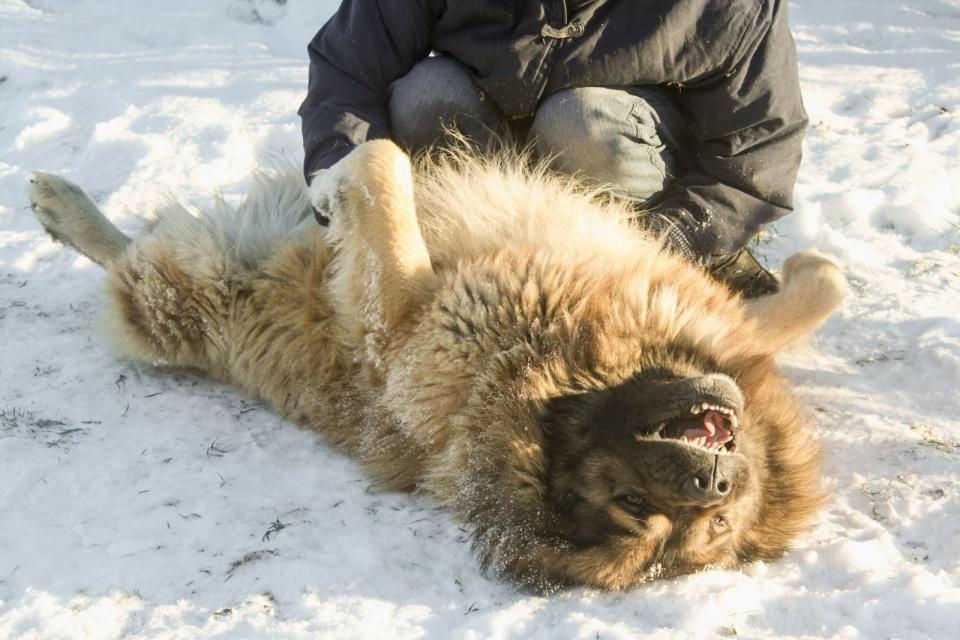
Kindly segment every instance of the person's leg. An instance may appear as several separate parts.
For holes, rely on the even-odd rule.
[[[505,135],[507,128],[507,118],[496,104],[474,83],[466,66],[446,55],[428,58],[416,64],[410,72],[390,85],[389,112],[394,140],[411,154],[445,142],[449,129],[455,129],[474,143],[482,147],[497,137]]]
[[[615,193],[638,202],[638,209],[661,193],[683,170],[685,151],[693,148],[686,123],[671,97],[660,89],[635,87],[621,88],[590,87],[561,90],[543,100],[534,120],[531,133],[537,153],[552,157],[555,168],[566,173],[582,175],[598,183],[612,186]],[[713,260],[705,265],[715,277],[747,297],[766,295],[777,291],[777,281],[745,248],[734,254]],[[689,243],[676,223],[657,217],[647,222],[650,230],[665,235],[670,246],[692,260],[701,261],[705,258],[693,255]]]
[[[683,149],[690,148],[686,123],[670,96],[658,88],[625,87],[621,88],[588,87],[562,90],[548,96],[538,109],[530,134],[538,153],[554,157],[553,164],[559,171],[584,176],[600,184],[612,185],[619,194],[642,204],[662,192],[681,171]]]

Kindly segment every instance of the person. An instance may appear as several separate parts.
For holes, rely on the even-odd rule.
[[[442,142],[450,126],[478,143],[507,131],[528,140],[537,153],[551,158],[555,168],[610,186],[619,195],[637,202],[638,223],[665,237],[669,246],[749,298],[777,291],[777,282],[744,247],[757,233],[792,210],[792,193],[801,157],[801,143],[807,120],[800,93],[795,46],[788,25],[786,0],[346,0],[310,42],[309,92],[301,106],[305,178],[332,166],[358,144],[370,139],[390,137],[412,153]]]

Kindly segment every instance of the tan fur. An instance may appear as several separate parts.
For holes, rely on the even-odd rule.
[[[821,503],[816,446],[810,440],[801,410],[773,366],[772,352],[818,326],[841,300],[845,288],[834,264],[809,253],[786,263],[782,293],[749,305],[633,228],[627,206],[507,156],[484,160],[453,154],[410,170],[409,160],[389,141],[361,145],[327,176],[333,213],[329,231],[310,225],[307,195],[294,174],[261,181],[238,213],[225,210],[196,219],[175,207],[163,212],[149,233],[108,260],[110,292],[120,348],[134,358],[196,368],[267,401],[281,414],[324,435],[333,444],[362,463],[380,488],[424,491],[473,526],[480,559],[504,576],[541,589],[576,583],[623,589],[653,576],[777,555],[802,530]],[[557,470],[543,413],[554,398],[603,390],[668,360],[684,371],[721,371],[735,378],[743,392],[753,435],[749,451],[760,471],[730,515],[744,526],[715,544],[707,512],[666,520],[651,519],[633,534],[617,534],[590,548],[575,548],[563,539],[571,524],[556,517],[549,496],[552,485],[575,473],[587,496],[602,509],[618,466],[610,456],[564,441],[561,452],[583,462],[570,471]],[[658,568],[650,564],[660,536],[675,540]],[[57,216],[89,215],[64,200]],[[614,508],[609,516],[624,527],[634,526]],[[242,225],[245,218],[274,221],[272,225]],[[83,252],[89,243],[70,241]]]
[[[63,179],[36,171],[31,178],[28,190],[32,210],[43,226],[54,239],[71,245],[102,266],[106,265],[123,251],[131,240],[119,231],[98,209],[79,187]],[[69,214],[61,216],[61,211]]]
[[[778,293],[751,301],[748,306],[751,315],[756,317],[760,334],[756,339],[772,352],[779,351],[815,331],[840,303],[847,293],[847,283],[839,269],[834,263],[815,250],[808,250],[791,255],[785,262],[782,269],[783,285]]]

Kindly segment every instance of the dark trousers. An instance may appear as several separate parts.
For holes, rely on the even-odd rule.
[[[443,142],[449,126],[481,145],[493,137],[510,133],[524,135],[539,155],[550,157],[557,170],[587,178],[597,184],[610,185],[617,194],[643,203],[661,193],[678,174],[688,126],[670,97],[657,87],[591,87],[560,90],[545,97],[531,121],[512,121],[474,84],[466,67],[452,58],[439,56],[425,59],[390,87],[389,111],[394,139],[412,153]]]

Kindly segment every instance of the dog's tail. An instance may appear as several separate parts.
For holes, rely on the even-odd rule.
[[[105,267],[126,249],[132,240],[109,221],[84,192],[76,185],[62,178],[40,172],[34,172],[27,188],[32,210],[41,224],[54,240],[72,247],[95,262]]]
[[[807,250],[792,255],[783,264],[780,292],[748,301],[749,315],[757,319],[758,341],[771,353],[776,352],[810,334],[822,325],[843,300],[848,290],[848,285],[840,269],[832,260],[815,250]]]

